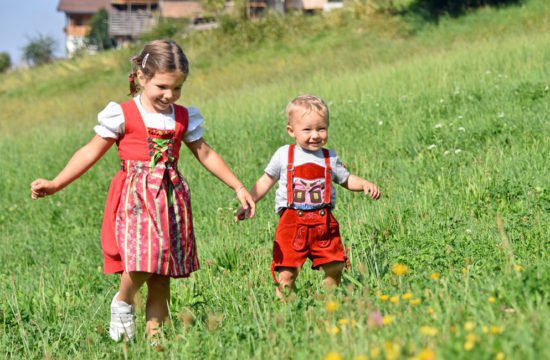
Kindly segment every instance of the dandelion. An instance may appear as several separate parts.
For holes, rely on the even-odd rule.
[[[464,324],[464,328],[466,331],[470,331],[474,329],[475,327],[475,323],[471,321],[466,321]]]
[[[463,151],[460,149],[455,149],[454,152],[455,154],[459,154]]]
[[[408,300],[412,298],[413,296],[413,294],[409,292],[408,292],[404,294],[400,297],[404,300]]]
[[[516,272],[520,272],[524,269],[523,268],[521,265],[517,264],[515,266],[514,264],[514,269]]]
[[[348,324],[349,323],[348,319],[340,319],[338,320],[339,324],[340,324],[344,326]]]
[[[393,322],[394,318],[393,316],[389,315],[385,315],[383,318],[383,324],[385,325],[389,325]]]
[[[437,335],[438,331],[438,329],[434,327],[426,326],[421,326],[419,330],[422,335],[429,336],[433,337],[433,336]]]
[[[327,312],[336,312],[339,308],[339,304],[336,302],[331,300],[326,303],[325,308]]]
[[[451,325],[449,328],[450,332],[453,334],[455,334],[457,329],[456,326],[457,325]]]
[[[432,150],[436,148],[438,146],[434,144],[432,144],[427,147],[428,150]]]
[[[389,295],[383,294],[379,296],[379,298],[381,301],[385,301],[389,299]]]
[[[457,130],[460,132],[465,132],[465,128],[463,127],[459,127]]]
[[[468,334],[466,337],[466,341],[468,342],[472,342],[474,343],[478,341],[479,341],[479,337],[477,335],[473,334]]]
[[[464,348],[467,352],[468,351],[472,350],[475,345],[475,343],[474,342],[466,341],[464,344]]]
[[[365,355],[358,355],[354,357],[353,360],[369,360],[367,356]]]
[[[397,276],[404,276],[409,270],[408,266],[404,264],[396,264],[392,267],[391,271]]]
[[[444,125],[441,123],[439,123],[435,125],[434,128],[438,129],[443,127]]]
[[[495,357],[496,360],[504,360],[505,358],[504,353],[502,352],[498,352]]]
[[[399,301],[399,297],[397,296],[393,296],[390,298],[390,302],[395,304],[396,303]]]
[[[492,326],[491,327],[491,333],[494,334],[499,334],[503,332],[503,328],[501,327],[499,327],[494,325]]]
[[[487,326],[483,326],[482,328],[482,332],[485,334],[489,333],[489,327]]]
[[[418,354],[417,358],[420,360],[435,360],[436,358],[434,351],[430,350],[432,349],[425,348]]]
[[[461,270],[464,275],[466,275],[468,273],[468,269],[463,267]]]
[[[487,299],[488,302],[491,303],[495,303],[496,301],[496,300],[493,296],[489,296]]]
[[[434,315],[435,312],[433,308],[429,307],[428,309],[427,307],[427,311],[430,315]]]
[[[421,300],[418,298],[414,298],[416,299],[411,299],[410,302],[411,305],[417,305],[421,303]]]
[[[438,280],[440,276],[441,275],[437,272],[435,272],[431,274],[430,277],[433,280]]]
[[[333,326],[328,329],[328,333],[334,335],[338,334],[340,332],[340,328],[339,330],[338,326]]]
[[[343,358],[341,354],[337,352],[333,351],[331,351],[325,355],[325,360],[342,360]]]
[[[378,358],[381,352],[381,351],[379,347],[373,347],[370,351],[370,356],[374,359]]]

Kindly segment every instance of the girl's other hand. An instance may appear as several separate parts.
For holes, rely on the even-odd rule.
[[[255,203],[252,197],[248,191],[243,186],[236,191],[236,196],[241,204],[241,208],[237,212],[235,216],[236,220],[243,220],[246,218],[253,218],[255,214]]]
[[[365,194],[365,195],[370,196],[373,200],[377,200],[380,198],[381,194],[377,186],[374,184],[370,182],[365,180],[364,184],[363,185],[363,190]]]
[[[49,180],[41,179],[35,179],[31,184],[31,197],[35,200],[46,196],[51,195],[57,192],[57,188],[54,182]]]

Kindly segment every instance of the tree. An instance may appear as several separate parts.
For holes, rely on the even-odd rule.
[[[109,34],[108,17],[108,13],[105,9],[101,9],[90,19],[90,29],[88,33],[85,38],[85,44],[88,46],[92,46],[96,48],[101,51],[114,47],[114,43],[112,39]]]
[[[39,34],[33,38],[28,37],[29,43],[22,49],[23,53],[23,58],[26,62],[32,66],[37,66],[45,64],[51,62],[54,58],[54,52],[56,48],[56,42],[54,38],[46,35]]]
[[[2,73],[4,72],[11,67],[11,60],[10,56],[8,52],[0,52],[0,73]]]

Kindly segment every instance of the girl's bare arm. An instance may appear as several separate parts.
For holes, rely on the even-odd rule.
[[[237,198],[240,202],[242,207],[247,210],[248,217],[253,217],[255,213],[255,204],[250,194],[239,179],[238,179],[218,153],[207,144],[203,139],[199,139],[199,140],[186,144],[198,161],[210,172],[224,183],[230,187],[235,191]]]
[[[102,157],[105,153],[114,143],[116,139],[105,138],[95,135],[91,141],[77,151],[75,153],[64,168],[53,180],[39,179],[34,180],[31,184],[31,198],[36,199],[51,195],[61,190],[84,174],[93,164]]]

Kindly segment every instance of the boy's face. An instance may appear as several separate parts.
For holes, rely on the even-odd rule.
[[[304,110],[294,112],[287,126],[287,133],[296,140],[296,144],[305,150],[316,151],[322,148],[326,143],[328,139],[328,122],[324,116],[318,112],[312,111],[308,113]]]

